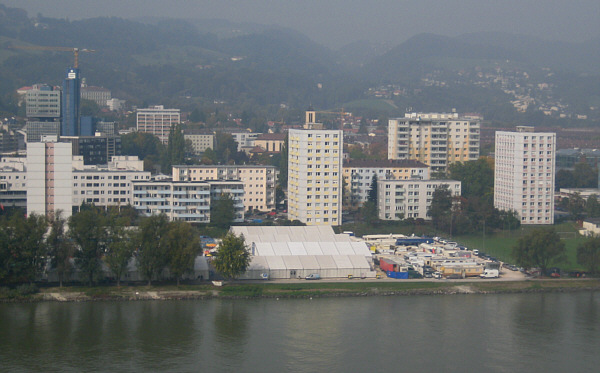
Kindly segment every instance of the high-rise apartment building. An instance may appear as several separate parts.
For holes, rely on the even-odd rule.
[[[81,98],[80,91],[81,87],[80,78],[80,73],[78,68],[69,68],[67,71],[66,76],[63,82],[62,101],[62,111],[61,134],[63,136],[78,136],[79,134],[80,98]]]
[[[342,221],[342,169],[343,135],[341,130],[334,130],[305,129],[307,130],[290,130],[288,134],[288,219],[293,220],[298,220],[308,225],[340,225]]]
[[[63,212],[63,217],[68,218],[72,213],[72,147],[71,143],[47,142],[29,143],[27,151],[27,215],[34,213],[42,215],[53,214],[60,210]]]
[[[513,210],[520,216],[521,224],[554,224],[554,194],[555,168],[555,153],[556,133],[550,133],[534,132],[534,127],[519,126],[515,132],[501,131],[496,132],[495,143],[495,171],[494,194],[494,207],[506,211]]]
[[[163,105],[158,105],[153,107],[137,110],[137,130],[140,132],[150,133],[158,137],[162,143],[167,144],[171,127],[180,123],[180,109],[165,109]]]
[[[429,165],[432,172],[445,172],[449,165],[455,162],[463,162],[477,160],[479,156],[480,140],[480,124],[481,118],[477,116],[461,116],[456,113],[447,114],[433,113],[407,113],[404,118],[389,119],[388,127],[388,159],[414,159]]]

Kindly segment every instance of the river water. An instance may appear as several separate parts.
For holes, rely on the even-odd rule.
[[[38,371],[51,372],[151,372],[405,372],[593,372],[600,366],[600,292],[572,293],[423,296],[409,296],[276,300],[216,300],[0,304],[0,372]]]

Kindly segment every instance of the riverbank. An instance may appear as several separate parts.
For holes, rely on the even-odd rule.
[[[362,281],[358,282],[347,282],[278,283],[274,282],[249,284],[241,282],[227,284],[223,286],[203,285],[183,285],[178,287],[170,285],[146,286],[133,286],[65,287],[61,288],[55,287],[42,288],[37,294],[20,295],[13,293],[0,293],[0,302],[40,302],[45,301],[68,302],[110,301],[162,300],[215,299],[282,298],[345,297],[370,296],[444,295],[463,294],[537,293],[550,292],[599,291],[600,287],[600,279],[531,279],[524,281],[486,281],[426,282],[421,281],[393,282]]]

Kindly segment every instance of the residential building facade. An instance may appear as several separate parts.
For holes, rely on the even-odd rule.
[[[277,168],[273,166],[257,165],[198,165],[188,166],[174,165],[172,171],[174,181],[194,181],[227,180],[242,181],[244,188],[243,202],[245,210],[255,210],[267,212],[276,209],[275,189],[279,172]]]
[[[184,133],[184,138],[187,142],[189,140],[191,144],[195,154],[199,155],[203,153],[207,148],[215,149],[215,134],[211,131],[201,130],[197,130],[185,129],[183,133]]]
[[[429,180],[429,166],[421,162],[413,160],[349,160],[344,162],[343,167],[343,176],[344,184],[348,198],[348,202],[352,205],[360,205],[367,201],[374,174],[378,180],[412,180],[414,179]]]
[[[210,213],[211,199],[219,198],[224,194],[228,194],[234,199],[235,222],[242,222],[244,218],[243,196],[244,192],[243,185],[240,181],[212,181],[208,182],[188,181],[175,181],[168,179],[164,180],[133,181],[133,205],[142,215],[149,216],[164,213],[171,220],[179,220],[197,223],[210,223]]]
[[[554,224],[555,145],[556,141],[556,134],[547,132],[534,132],[534,127],[518,126],[515,132],[503,131],[497,131],[495,138],[495,171],[494,194],[494,206],[500,210],[509,211],[514,211],[521,217],[521,224]]]
[[[378,182],[378,213],[379,219],[386,220],[401,220],[407,218],[422,219],[429,220],[428,211],[431,205],[434,190],[443,186],[447,185],[452,197],[461,196],[461,182],[454,180],[382,180]]]
[[[137,110],[137,130],[140,132],[150,133],[158,137],[162,143],[167,144],[171,127],[180,123],[180,109],[165,109],[163,105],[158,105],[153,107]]]
[[[455,162],[463,162],[477,160],[479,156],[480,140],[480,124],[481,118],[477,116],[460,116],[456,113],[447,114],[439,113],[407,113],[404,118],[389,119],[388,125],[388,159],[414,159],[429,165],[432,172],[446,172],[449,165]]]
[[[298,220],[308,225],[340,225],[342,221],[342,169],[343,147],[343,134],[341,130],[301,130],[291,129],[288,133],[288,216],[289,220]]]
[[[27,156],[27,214],[31,215],[33,213],[43,215],[56,214],[60,209],[63,213],[63,217],[68,218],[72,211],[72,147],[70,143],[48,142],[28,143]]]

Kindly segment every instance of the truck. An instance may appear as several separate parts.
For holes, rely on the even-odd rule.
[[[498,278],[499,276],[499,270],[497,269],[492,269],[486,268],[482,274],[480,274],[480,277],[483,278]]]

